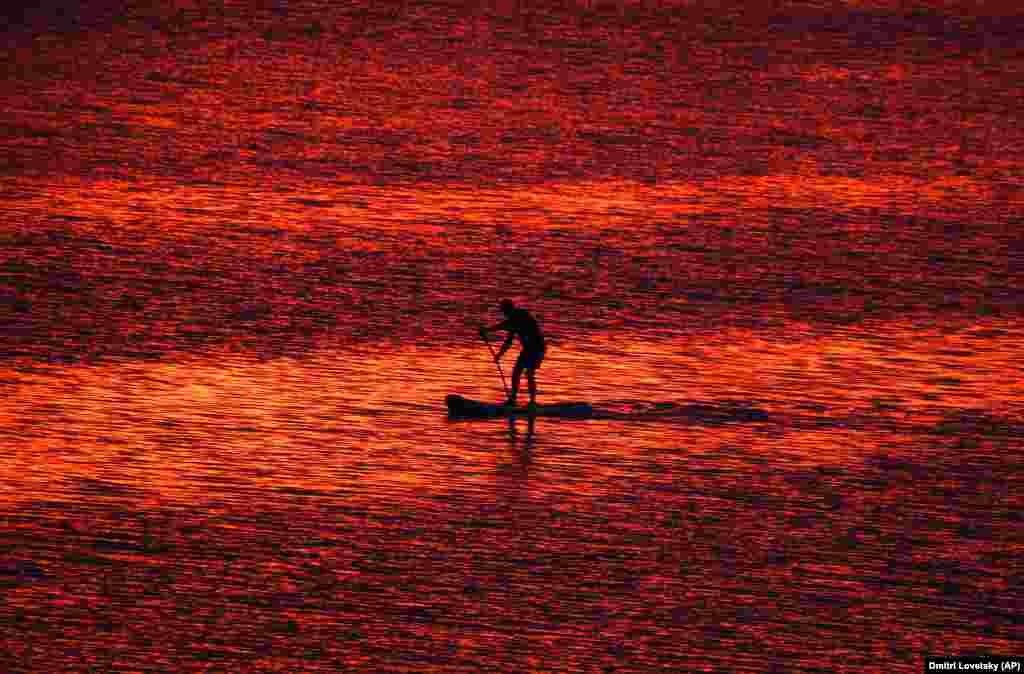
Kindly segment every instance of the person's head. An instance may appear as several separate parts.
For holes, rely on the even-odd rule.
[[[500,303],[501,310],[506,316],[510,316],[515,308],[514,304],[511,300],[503,299]]]

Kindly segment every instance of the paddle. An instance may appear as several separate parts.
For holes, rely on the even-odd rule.
[[[497,355],[487,337],[487,335],[484,329],[480,328],[479,333],[482,339],[487,345],[501,377],[502,382],[506,397],[506,400],[510,395],[510,394],[503,371],[497,357]]]

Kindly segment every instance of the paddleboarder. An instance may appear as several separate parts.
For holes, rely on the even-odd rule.
[[[519,338],[522,348],[514,367],[512,377],[512,387],[505,404],[514,407],[519,387],[521,376],[525,370],[527,376],[530,405],[536,406],[536,383],[535,374],[545,355],[545,342],[537,320],[524,308],[516,306],[512,301],[505,299],[500,302],[500,307],[506,319],[492,327],[481,327],[480,334],[486,340],[488,333],[506,330],[509,334],[495,356],[495,361],[499,362],[504,353],[510,348],[515,337]]]

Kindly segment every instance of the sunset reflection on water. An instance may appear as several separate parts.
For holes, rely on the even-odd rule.
[[[6,119],[0,127],[0,589],[0,671],[920,671],[924,654],[1019,653],[1022,446],[1021,327],[1021,13],[997,3],[749,3],[711,8],[693,2],[321,3],[165,3],[28,9],[6,32],[12,56],[0,72]],[[541,402],[587,401],[591,419],[455,421],[445,418],[446,394],[497,402],[505,391],[477,327],[495,322],[501,298],[511,297],[540,317],[550,348],[539,374]]]
[[[728,333],[700,344],[664,342],[618,351],[599,340],[565,344],[545,363],[543,397],[593,400],[598,419],[471,423],[444,422],[441,400],[450,389],[485,399],[499,394],[491,364],[479,348],[453,348],[440,363],[435,350],[410,347],[323,351],[263,361],[231,356],[9,372],[3,474],[12,560],[6,570],[12,610],[36,633],[59,619],[55,643],[90,642],[89,663],[117,668],[121,652],[173,657],[186,669],[218,655],[217,642],[273,653],[262,667],[356,666],[360,661],[410,657],[443,670],[460,669],[454,653],[472,663],[570,669],[628,660],[639,669],[689,661],[713,637],[744,671],[741,643],[771,644],[777,657],[810,667],[804,640],[828,641],[868,667],[863,639],[910,651],[939,648],[923,613],[999,626],[1014,610],[1001,568],[1014,555],[1019,500],[999,470],[1018,445],[1020,422],[1008,420],[1017,392],[1015,351],[964,335],[924,335],[890,326],[884,348],[858,337],[787,342]],[[69,650],[33,653],[34,667],[60,666]],[[140,642],[153,621],[167,634]],[[575,648],[537,650],[549,638]],[[596,632],[580,635],[565,626],[583,622]],[[1012,650],[1013,642],[989,638],[990,648]],[[781,630],[802,635],[797,643],[777,635]]]

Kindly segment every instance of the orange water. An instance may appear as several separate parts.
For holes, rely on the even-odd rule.
[[[0,665],[4,671],[871,671],[919,671],[924,654],[1019,653],[1022,446],[1021,317],[1020,16],[994,3],[836,3],[744,3],[716,9],[680,2],[444,3],[141,5],[31,10],[7,34],[11,55],[0,74],[5,116],[0,132],[0,457]],[[448,392],[497,401],[504,391],[476,327],[496,321],[500,297],[517,299],[540,317],[551,348],[538,376],[541,400],[588,400],[599,413],[594,420],[447,422],[442,400]]]

